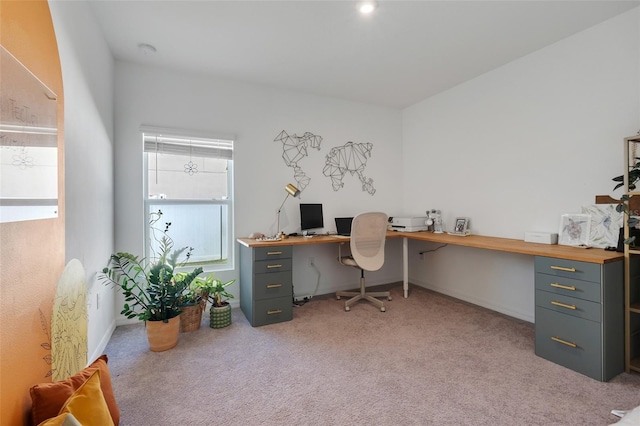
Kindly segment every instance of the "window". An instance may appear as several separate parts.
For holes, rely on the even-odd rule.
[[[193,253],[188,262],[190,267],[200,265],[206,270],[218,270],[232,268],[233,168],[233,138],[228,136],[215,138],[167,129],[143,128],[146,175],[145,183],[146,256],[151,259],[158,250],[158,240],[167,223],[171,223],[168,235],[174,240],[174,248],[193,247]]]

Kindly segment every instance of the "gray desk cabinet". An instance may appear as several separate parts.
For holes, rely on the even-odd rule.
[[[624,313],[623,260],[601,264],[535,256],[535,353],[539,356],[600,381],[607,381],[624,371]]]
[[[292,274],[292,247],[288,246],[251,248],[240,245],[240,303],[241,309],[252,326],[260,326],[285,321],[292,320],[292,299],[293,295]]]

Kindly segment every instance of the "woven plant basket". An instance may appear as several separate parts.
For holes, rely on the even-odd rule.
[[[222,307],[216,307],[212,306],[210,309],[210,328],[223,328],[229,326],[231,323],[231,306],[232,305],[228,304]]]
[[[181,307],[182,312],[180,315],[181,321],[181,325],[180,332],[190,332],[198,330],[200,328],[202,317],[202,304],[191,306],[185,306]]]

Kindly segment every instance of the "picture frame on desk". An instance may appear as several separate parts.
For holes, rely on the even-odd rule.
[[[589,245],[596,248],[602,248],[616,246],[619,238],[619,231],[623,226],[623,213],[616,210],[616,204],[594,204],[581,207],[581,213],[590,215],[590,222],[591,220],[590,230]]]
[[[559,245],[580,246],[589,246],[591,220],[591,216],[588,214],[564,214],[561,216],[558,242]]]
[[[466,217],[457,217],[455,220],[454,224],[454,228],[451,234],[460,235],[465,235],[469,234],[469,232],[470,218]]]

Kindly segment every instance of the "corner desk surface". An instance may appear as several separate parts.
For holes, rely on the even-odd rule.
[[[446,233],[438,234],[430,232],[410,232],[388,231],[387,238],[403,238],[407,240],[413,240],[485,249],[530,255],[557,258],[603,264],[623,259],[623,253],[594,248],[587,249],[561,245],[551,245],[525,242],[521,240],[477,235],[460,236],[452,235]],[[318,235],[311,237],[295,236],[276,241],[260,241],[248,238],[237,238],[238,243],[250,248],[280,246],[290,246],[316,244],[349,242],[350,238],[334,235]]]

